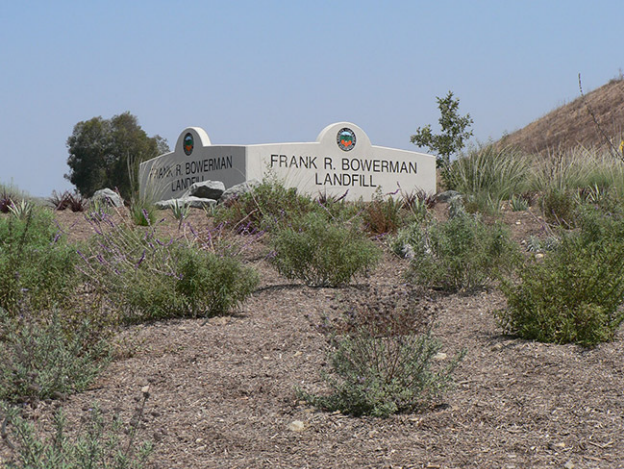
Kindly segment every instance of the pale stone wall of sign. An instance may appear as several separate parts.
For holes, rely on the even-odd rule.
[[[178,139],[174,151],[141,163],[139,173],[140,195],[156,201],[181,197],[186,190],[194,183],[208,180],[222,181],[227,188],[247,180],[246,171],[246,152],[244,146],[222,145],[212,145],[207,134],[203,129],[196,127],[191,127],[184,130]],[[185,140],[193,145],[185,150]],[[190,134],[191,140],[187,140]]]
[[[333,195],[347,194],[346,200],[370,200],[377,189],[386,194],[401,188],[405,193],[420,190],[434,194],[436,190],[436,160],[432,155],[371,145],[367,135],[356,124],[340,122],[328,126],[319,133],[316,142],[266,144],[239,146],[211,145],[209,137],[202,129],[194,127],[185,129],[180,136],[174,151],[141,164],[140,173],[141,193],[159,200],[178,197],[194,182],[205,180],[221,180],[227,188],[247,180],[255,179],[262,180],[267,174],[275,175],[289,187],[296,187],[299,191],[313,196],[322,193]]]
[[[395,191],[400,187],[405,193],[420,189],[430,193],[436,193],[436,166],[435,157],[426,154],[382,147],[372,145],[367,135],[357,125],[345,122],[328,125],[318,136],[316,142],[251,145],[247,146],[247,159],[248,177],[260,178],[269,171],[273,173],[289,187],[297,187],[301,192],[313,195],[324,193],[332,195],[341,195],[348,191],[346,198],[350,200],[362,199],[369,200],[378,188],[384,194]],[[344,131],[345,137],[351,137],[352,145],[339,145],[341,131]]]

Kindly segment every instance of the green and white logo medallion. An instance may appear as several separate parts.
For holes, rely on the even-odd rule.
[[[191,133],[187,133],[184,138],[183,143],[184,153],[188,156],[190,156],[194,148],[194,141],[193,137]]]
[[[340,149],[344,151],[349,151],[353,149],[356,143],[356,138],[355,134],[351,129],[347,128],[343,128],[338,132],[337,137],[337,143]]]

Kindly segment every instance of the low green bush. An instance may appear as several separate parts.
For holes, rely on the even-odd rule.
[[[502,272],[510,270],[519,259],[519,249],[511,242],[507,229],[499,222],[488,226],[477,216],[461,211],[444,223],[433,220],[419,224],[414,224],[400,231],[392,246],[394,253],[412,258],[406,277],[420,286],[451,292],[476,289],[485,287]]]
[[[104,339],[95,342],[91,339],[93,331],[89,322],[84,321],[70,330],[64,322],[62,313],[55,312],[47,317],[43,317],[39,312],[35,318],[32,312],[23,312],[19,317],[10,316],[6,311],[0,308],[0,400],[19,402],[60,397],[84,390],[108,363],[108,346]]]
[[[298,218],[313,209],[315,204],[309,197],[299,194],[295,188],[287,188],[281,183],[273,178],[268,178],[248,192],[219,206],[214,213],[216,223],[226,223],[242,232],[255,232],[259,230],[275,230],[281,226],[288,225],[292,219]]]
[[[146,231],[133,229],[123,225],[116,225],[109,217],[102,222],[94,221],[97,227],[90,249],[82,254],[83,264],[81,269],[87,281],[102,302],[107,302],[120,312],[121,320],[131,322],[179,317],[192,317],[223,314],[250,295],[258,283],[258,277],[254,270],[245,266],[228,252],[222,256],[217,253],[208,251],[184,240],[171,239],[164,241],[157,239],[153,227]]]
[[[52,212],[43,208],[30,206],[22,215],[11,214],[0,218],[0,307],[11,311],[26,303],[33,308],[48,308],[57,303],[63,303],[67,301],[76,285],[76,278],[74,265],[77,258],[75,249],[66,242],[54,220]]]
[[[558,343],[575,343],[585,346],[592,346],[612,339],[615,331],[624,319],[620,306],[624,300],[624,221],[621,213],[605,213],[594,207],[582,207],[576,216],[578,231],[564,234],[555,250],[547,255],[542,262],[528,263],[519,272],[519,284],[508,279],[501,287],[507,299],[507,308],[497,311],[496,315],[503,330],[527,339]]]
[[[441,342],[433,337],[428,326],[415,328],[413,324],[422,324],[418,316],[422,313],[415,310],[406,311],[395,308],[380,315],[369,307],[346,313],[347,326],[329,326],[330,346],[328,353],[330,372],[322,375],[331,390],[330,395],[316,395],[297,388],[298,397],[317,407],[330,411],[338,411],[356,416],[365,415],[384,417],[397,413],[422,411],[452,385],[452,373],[466,352],[461,352],[448,362],[448,366],[441,366],[435,359],[442,346]]]
[[[292,226],[280,229],[274,235],[271,242],[272,253],[271,262],[278,272],[287,278],[303,280],[307,285],[317,287],[336,287],[349,283],[353,277],[375,267],[380,259],[380,250],[370,241],[356,224],[340,224],[328,221],[327,216],[320,212],[311,212],[295,222]]]

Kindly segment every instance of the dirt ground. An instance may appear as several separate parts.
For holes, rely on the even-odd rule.
[[[233,316],[192,320],[175,320],[127,328],[120,337],[130,352],[116,359],[88,391],[59,402],[41,402],[27,412],[44,426],[55,408],[62,406],[75,429],[96,401],[108,418],[118,412],[128,422],[147,385],[150,390],[141,425],[142,435],[156,444],[150,468],[463,468],[624,468],[624,351],[621,331],[615,341],[588,350],[574,345],[545,345],[502,335],[491,312],[504,306],[504,299],[496,290],[470,295],[433,296],[423,299],[437,306],[435,334],[441,341],[448,360],[463,348],[468,352],[455,373],[456,387],[426,412],[387,418],[354,417],[320,411],[297,400],[294,390],[296,386],[318,393],[326,389],[320,373],[325,365],[325,337],[316,330],[322,315],[345,311],[350,301],[376,295],[394,295],[405,286],[402,274],[408,262],[386,253],[382,263],[368,278],[358,278],[351,287],[339,289],[314,289],[282,278],[266,262],[260,244],[246,255],[246,261],[261,273],[261,285]],[[505,218],[519,243],[531,234],[544,235],[543,223],[531,212],[505,212]],[[58,213],[59,224],[76,240],[90,235],[90,228],[81,214]],[[195,211],[190,220],[196,231],[203,230],[208,220],[202,211]],[[176,222],[169,217],[163,226],[166,233],[177,234]]]

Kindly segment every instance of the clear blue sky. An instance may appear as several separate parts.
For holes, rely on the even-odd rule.
[[[33,195],[48,196],[52,190],[73,189],[63,175],[68,171],[66,141],[76,123],[97,116],[108,118],[126,111],[133,113],[149,136],[160,134],[173,146],[185,126],[202,126],[215,144],[239,144],[313,141],[326,124],[348,120],[362,127],[374,144],[415,150],[409,139],[417,127],[432,123],[437,130],[438,109],[435,98],[452,90],[460,100],[460,113],[471,113],[476,140],[497,139],[579,96],[577,76],[581,72],[585,91],[596,88],[618,76],[623,65],[622,3],[614,0],[468,1],[240,1],[25,0],[0,2],[0,182],[13,184]]]

